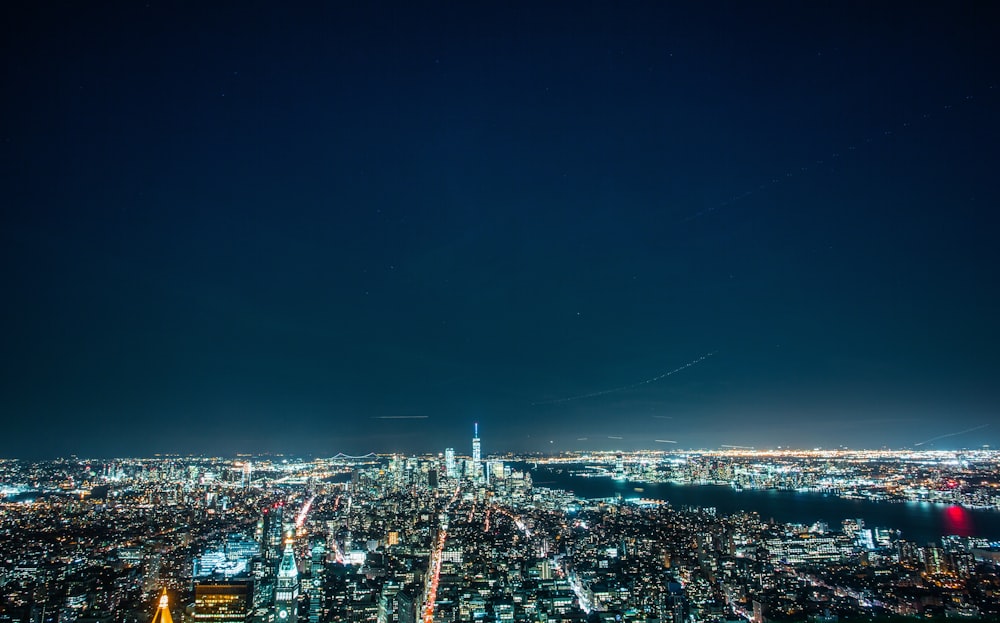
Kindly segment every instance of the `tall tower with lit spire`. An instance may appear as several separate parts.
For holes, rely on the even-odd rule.
[[[275,603],[274,610],[278,621],[282,623],[295,623],[297,619],[297,605],[300,587],[297,567],[292,546],[292,540],[290,535],[286,540],[282,557],[278,569],[274,595]]]
[[[482,473],[481,454],[481,444],[478,432],[478,422],[474,422],[474,436],[472,440],[472,452],[473,474],[473,479],[477,481],[479,480]]]
[[[169,608],[169,600],[165,587],[159,599],[157,610],[152,620],[152,623],[173,623]]]

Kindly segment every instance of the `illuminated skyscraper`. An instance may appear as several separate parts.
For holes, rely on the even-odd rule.
[[[309,610],[308,615],[310,623],[318,623],[322,617],[323,611],[324,594],[323,581],[325,566],[325,558],[326,552],[325,541],[321,539],[315,539],[311,551],[311,559],[310,572],[312,581],[309,593]]]
[[[300,587],[297,566],[295,560],[290,536],[286,541],[284,550],[280,564],[278,568],[275,590],[275,611],[278,621],[282,622],[295,623],[297,619],[297,603]]]
[[[478,481],[480,478],[482,473],[481,456],[481,444],[478,432],[478,421],[474,425],[474,436],[472,442],[472,449],[473,479]]]
[[[253,471],[252,462],[248,460],[244,463],[242,473],[242,483],[244,489],[248,489],[252,483],[252,473]]]
[[[281,554],[281,549],[283,532],[283,503],[279,502],[263,510],[263,524],[261,544],[261,554],[266,564],[273,568]]]
[[[446,475],[450,480],[458,477],[457,467],[455,461],[455,452],[453,448],[446,448],[445,453],[445,459]]]

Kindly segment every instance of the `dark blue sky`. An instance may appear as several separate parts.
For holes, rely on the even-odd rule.
[[[3,97],[0,101],[0,276],[4,293],[0,307],[0,457],[256,451],[320,453],[468,448],[472,421],[481,421],[484,451],[705,446],[720,444],[871,447],[912,445],[955,432],[921,447],[977,446],[999,440],[1000,381],[1000,248],[997,225],[1000,116],[998,9],[989,3],[705,3],[679,8],[660,3],[332,3],[288,8],[270,3],[22,4],[2,8]],[[657,377],[711,352],[712,356],[668,377]]]

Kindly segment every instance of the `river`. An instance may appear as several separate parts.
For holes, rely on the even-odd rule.
[[[568,490],[583,498],[640,497],[668,501],[674,509],[684,506],[714,507],[720,515],[743,511],[756,511],[764,520],[811,525],[818,521],[826,522],[832,530],[839,530],[843,519],[863,519],[867,527],[900,530],[902,538],[922,544],[936,541],[943,535],[974,536],[1000,541],[1000,512],[921,502],[881,502],[847,499],[821,493],[778,490],[737,490],[725,485],[689,485],[669,483],[649,483],[615,480],[609,477],[582,477],[554,471],[540,465],[530,472],[536,485]]]

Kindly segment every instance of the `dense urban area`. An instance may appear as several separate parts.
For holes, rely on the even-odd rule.
[[[641,496],[583,499],[570,491],[541,486],[540,472],[568,470],[576,475],[634,481],[728,484],[735,488],[792,488],[885,502],[909,500],[995,510],[1000,506],[1000,454],[987,450],[963,452],[810,451],[730,449],[698,452],[575,453],[552,456],[482,456],[478,431],[468,457],[451,450],[428,456],[375,455],[313,459],[273,456],[215,458],[170,456],[110,460],[0,461],[0,621],[79,623],[150,621],[428,623],[475,622],[558,622],[829,621],[897,617],[991,619],[1000,616],[1000,542],[949,534],[932,543],[908,540],[891,526],[868,526],[862,517],[845,517],[840,525],[781,524],[747,511],[724,515],[709,507],[678,506]]]

